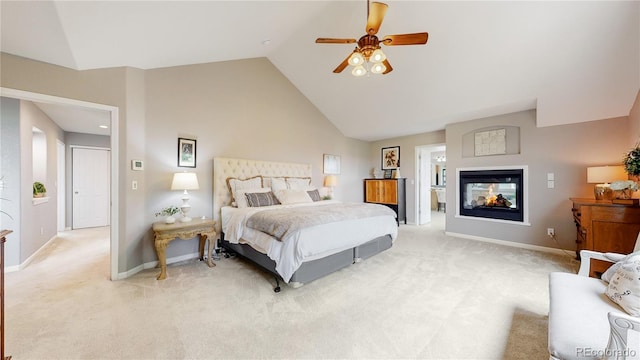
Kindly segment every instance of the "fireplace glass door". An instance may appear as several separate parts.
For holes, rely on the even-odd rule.
[[[519,169],[503,170],[460,171],[460,215],[506,220],[519,221],[523,221],[523,213],[522,209],[523,195],[523,171]]]

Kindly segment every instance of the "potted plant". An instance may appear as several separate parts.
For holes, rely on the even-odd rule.
[[[176,219],[173,215],[177,214],[180,210],[181,209],[176,206],[171,206],[164,208],[160,211],[156,213],[155,214],[156,218],[158,216],[166,216],[165,221],[165,222],[169,224],[174,223]]]
[[[623,161],[624,168],[628,175],[635,177],[637,182],[640,175],[640,142],[638,142],[635,147],[631,149],[628,153],[625,154]]]
[[[36,198],[44,197],[46,194],[46,187],[40,182],[37,181],[33,183],[33,197]]]

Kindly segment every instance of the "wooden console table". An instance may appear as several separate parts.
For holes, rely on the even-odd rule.
[[[155,222],[152,227],[154,232],[154,243],[159,261],[159,265],[162,272],[158,275],[157,280],[161,280],[166,279],[167,275],[166,268],[166,249],[169,243],[177,238],[185,240],[189,240],[198,235],[199,241],[200,260],[204,260],[204,248],[207,237],[209,240],[207,263],[209,267],[215,267],[212,257],[212,253],[214,246],[212,243],[216,237],[215,226],[216,222],[211,219],[194,219],[189,222],[180,222],[179,220],[174,223],[170,224],[163,222]]]

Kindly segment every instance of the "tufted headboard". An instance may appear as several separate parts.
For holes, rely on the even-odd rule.
[[[220,218],[220,211],[222,207],[230,205],[231,201],[231,196],[226,181],[229,177],[243,179],[261,175],[267,177],[311,177],[312,173],[311,164],[290,163],[263,161],[242,159],[220,158],[214,158],[213,173],[213,217],[217,222],[216,226],[219,233],[221,225]]]

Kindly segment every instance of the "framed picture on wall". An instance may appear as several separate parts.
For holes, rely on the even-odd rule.
[[[178,138],[178,167],[187,167],[196,168],[196,140],[194,139]]]
[[[340,156],[336,155],[324,154],[323,157],[323,173],[326,174],[340,174]]]
[[[382,170],[392,169],[397,169],[400,165],[400,146],[395,146],[393,147],[388,147],[382,148]]]

